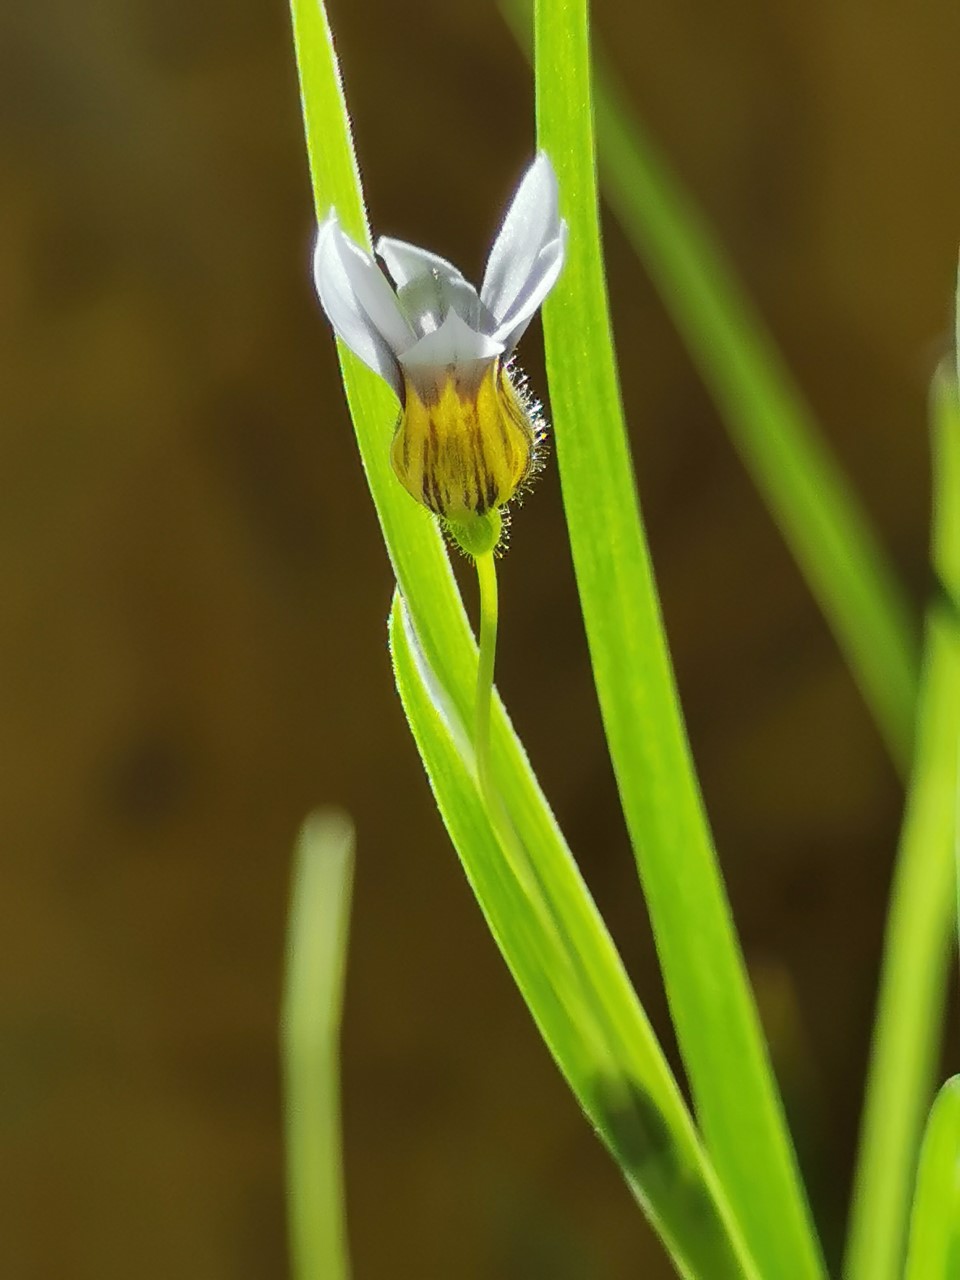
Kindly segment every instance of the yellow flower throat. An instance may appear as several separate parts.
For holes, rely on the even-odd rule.
[[[493,361],[478,386],[467,391],[452,375],[438,385],[436,395],[423,399],[408,379],[405,388],[405,406],[393,442],[390,460],[399,479],[412,497],[446,520],[460,524],[506,504],[530,473],[534,460],[537,435],[504,367]]]

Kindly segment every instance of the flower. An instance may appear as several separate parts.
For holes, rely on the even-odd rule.
[[[567,227],[559,215],[557,180],[547,155],[540,152],[522,179],[491,250],[480,294],[450,262],[414,245],[382,236],[375,248],[393,280],[393,288],[375,260],[344,233],[333,210],[319,228],[314,258],[314,277],[321,303],[338,337],[391,387],[403,407],[390,452],[394,471],[409,493],[455,529],[503,509],[534,468],[539,433],[535,408],[521,384],[513,383],[507,363],[530,321],[559,276],[564,261]]]

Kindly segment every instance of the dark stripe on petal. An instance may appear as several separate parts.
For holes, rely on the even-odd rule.
[[[473,434],[473,448],[474,482],[476,497],[473,505],[478,515],[482,514],[486,508],[484,500],[484,490],[489,483],[483,449],[482,429],[477,421]]]

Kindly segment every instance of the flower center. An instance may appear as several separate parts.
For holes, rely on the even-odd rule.
[[[438,382],[436,395],[424,399],[407,378],[405,388],[405,406],[392,444],[391,461],[399,480],[413,497],[445,520],[460,524],[508,503],[530,472],[536,440],[534,428],[511,383],[505,368],[495,359],[478,382],[467,389],[453,374]]]

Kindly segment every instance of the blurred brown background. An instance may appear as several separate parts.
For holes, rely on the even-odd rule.
[[[311,213],[287,13],[281,0],[16,0],[0,9],[0,595],[0,807],[0,1273],[10,1280],[260,1280],[286,1275],[276,1033],[291,838],[310,805],[336,800],[357,818],[359,858],[345,1025],[345,1123],[350,1222],[357,1277],[606,1279],[670,1274],[641,1217],[562,1086],[484,930],[434,810],[392,686],[384,638],[391,580],[353,447],[330,339],[307,276]],[[957,62],[960,14],[948,1],[596,3],[596,19],[640,108],[728,244],[920,603],[924,592],[928,482],[924,403],[927,380],[947,337],[960,219]],[[843,1225],[887,886],[901,800],[898,782],[829,635],[729,444],[641,269],[612,224],[607,236],[612,298],[643,498],[691,734],[747,954],[762,996],[817,1212],[834,1258]],[[436,248],[477,276],[503,203],[533,145],[529,73],[488,0],[330,0],[375,226]],[[504,571],[501,688],[657,1025],[670,1040],[652,949],[599,729],[552,471],[518,518]],[[544,388],[537,330],[522,351],[537,388]]]

